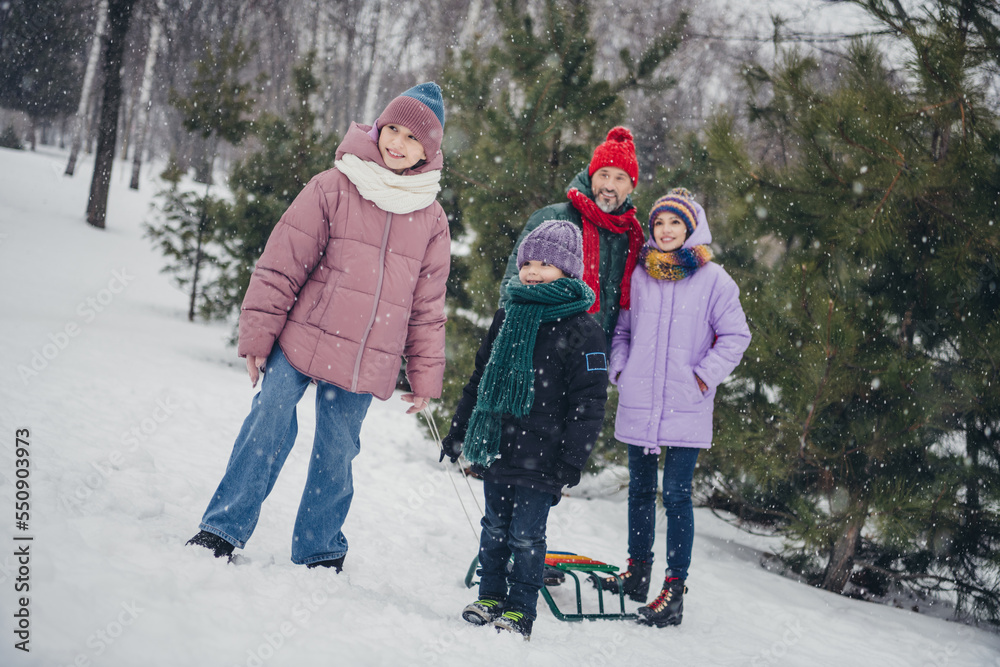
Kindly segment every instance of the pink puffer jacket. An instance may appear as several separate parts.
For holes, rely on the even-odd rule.
[[[447,218],[439,202],[409,214],[390,214],[362,197],[353,183],[336,168],[315,175],[277,223],[256,266],[242,306],[239,327],[239,355],[268,356],[276,340],[290,363],[304,374],[356,393],[369,393],[384,400],[392,395],[403,356],[411,389],[418,396],[435,398],[441,395],[445,358],[445,287],[450,265],[450,236]],[[348,153],[385,167],[367,126],[352,124],[336,155]],[[419,173],[441,168],[440,154],[411,173]]]

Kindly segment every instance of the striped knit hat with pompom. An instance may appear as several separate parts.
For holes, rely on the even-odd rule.
[[[649,216],[649,227],[652,232],[654,220],[661,214],[667,212],[674,213],[685,223],[688,238],[692,234],[697,226],[699,218],[703,218],[705,214],[703,209],[694,199],[693,195],[686,188],[675,188],[666,195],[660,198],[654,203]]]

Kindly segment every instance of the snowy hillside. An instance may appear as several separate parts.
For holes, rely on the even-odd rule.
[[[458,498],[477,521],[482,487],[438,463],[436,449],[398,398],[372,404],[355,469],[356,498],[345,529],[351,545],[343,575],[296,566],[289,561],[291,528],[302,488],[312,435],[313,407],[309,393],[299,406],[300,436],[238,566],[215,560],[204,550],[184,547],[224,469],[232,444],[253,396],[243,363],[227,345],[229,326],[187,323],[187,300],[159,271],[162,261],[140,231],[157,184],[147,179],[138,193],[128,189],[125,169],[113,176],[107,231],[92,230],[83,220],[89,183],[89,163],[71,180],[62,175],[66,156],[50,150],[33,154],[0,149],[0,363],[0,426],[4,443],[0,469],[0,540],[0,608],[4,619],[0,665],[159,666],[465,665],[478,664],[541,665],[875,665],[1000,666],[1000,636],[921,613],[842,598],[769,573],[758,565],[768,541],[741,533],[704,510],[696,510],[697,531],[683,626],[660,630],[619,622],[559,623],[541,602],[531,642],[464,623],[458,613],[475,595],[461,582],[478,544]],[[549,546],[621,564],[626,556],[625,496],[601,492],[608,479],[583,482],[598,499],[567,498],[551,512]],[[28,430],[30,513],[27,530],[14,529],[16,430]],[[14,649],[20,610],[27,609],[30,653]],[[30,556],[20,575],[15,550],[27,545]],[[662,523],[655,551],[663,567]],[[559,602],[570,605],[569,589],[559,588]]]

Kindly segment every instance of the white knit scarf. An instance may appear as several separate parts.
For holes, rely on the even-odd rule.
[[[425,208],[433,203],[440,188],[441,170],[436,170],[419,174],[399,175],[372,162],[363,160],[352,154],[346,152],[341,159],[336,161],[334,166],[349,178],[356,187],[363,198],[374,203],[383,210],[396,214],[405,214]]]

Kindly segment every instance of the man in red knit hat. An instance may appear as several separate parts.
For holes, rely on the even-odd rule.
[[[620,308],[629,309],[629,283],[638,253],[645,241],[644,231],[637,219],[630,196],[638,181],[638,166],[632,134],[625,127],[615,127],[608,133],[606,141],[596,147],[589,165],[574,178],[567,193],[568,201],[543,207],[531,215],[511,253],[501,287],[500,308],[507,302],[507,284],[518,275],[517,254],[522,241],[545,220],[566,220],[581,227],[584,253],[584,270],[582,278],[593,290],[597,298],[590,310],[604,330],[610,341]]]

